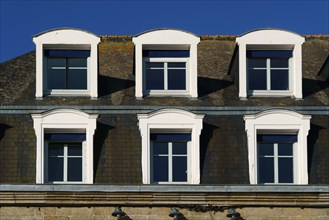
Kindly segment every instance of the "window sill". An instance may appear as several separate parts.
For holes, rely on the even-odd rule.
[[[289,97],[293,98],[294,97],[291,91],[248,91],[248,97]]]
[[[91,95],[89,90],[47,90],[49,91],[45,91],[45,96],[81,96],[90,97]]]

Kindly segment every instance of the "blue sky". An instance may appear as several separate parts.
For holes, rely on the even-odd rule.
[[[77,0],[57,0],[31,1],[0,0],[0,63],[33,50],[35,46],[32,41],[32,36],[40,32],[54,28],[63,27],[72,27],[84,29],[98,35],[135,35],[146,30],[163,27],[169,27],[183,29],[199,35],[238,35],[257,28],[269,27],[287,29],[302,34],[329,34],[329,0],[311,0],[303,1],[295,0],[257,1],[247,0],[243,1],[239,0],[223,1],[225,0],[209,1],[194,0],[141,1],[137,0],[133,1],[123,0],[119,1],[103,0],[85,1]]]

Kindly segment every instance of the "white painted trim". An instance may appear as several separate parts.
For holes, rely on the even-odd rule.
[[[146,114],[138,114],[139,128],[141,133],[142,141],[142,174],[143,184],[151,184],[151,146],[150,135],[152,131],[181,131],[187,131],[191,132],[191,142],[190,146],[191,150],[190,153],[189,158],[191,162],[189,169],[190,173],[189,184],[200,184],[200,136],[203,124],[204,115],[191,113],[184,110],[176,109],[164,109]]]
[[[160,30],[156,30],[149,32],[143,34],[133,38],[132,40],[135,45],[135,83],[136,81],[135,90],[135,98],[141,98],[146,95],[143,83],[143,56],[142,52],[144,48],[151,49],[178,49],[188,49],[190,52],[188,72],[189,78],[189,84],[188,86],[189,90],[186,94],[191,97],[196,98],[198,97],[197,88],[197,45],[200,41],[200,38],[195,36],[192,34],[183,31],[171,29],[164,29]]]
[[[99,115],[93,114],[88,114],[77,110],[69,109],[54,109],[56,110],[49,111],[39,114],[32,114],[32,118],[34,123],[34,127],[37,141],[36,146],[36,183],[41,184],[45,183],[45,151],[45,144],[44,135],[46,131],[64,131],[68,132],[81,131],[85,131],[86,135],[86,142],[84,147],[83,145],[83,183],[88,184],[93,184],[93,138],[96,127],[96,120]]]
[[[243,99],[243,98],[247,98],[248,93],[247,76],[247,62],[246,53],[248,49],[291,49],[293,52],[292,65],[289,65],[292,70],[289,74],[292,74],[292,78],[290,77],[292,84],[289,84],[291,90],[291,94],[297,99],[302,99],[302,45],[305,41],[305,38],[301,36],[287,31],[271,29],[266,30],[257,30],[236,38],[236,42],[239,47],[239,97]],[[272,96],[272,91],[267,94],[261,94],[263,95]],[[274,96],[278,96],[280,94],[273,92]],[[287,94],[283,94],[284,96]]]
[[[297,163],[297,167],[293,169],[297,172],[295,177],[294,175],[294,184],[308,184],[307,155],[307,140],[308,132],[310,128],[310,123],[311,115],[303,115],[289,110],[277,109],[270,110],[264,111],[254,115],[244,115],[245,125],[245,129],[247,133],[248,143],[248,152],[249,170],[250,184],[258,184],[257,175],[257,133],[261,132],[264,133],[272,132],[277,133],[296,133],[298,138],[297,144],[298,146],[294,148],[294,159],[297,159],[298,162],[294,161],[294,167]]]
[[[98,85],[97,81],[98,73],[98,43],[100,42],[100,38],[92,34],[88,33],[84,31],[73,29],[55,29],[57,30],[50,31],[37,36],[33,37],[33,41],[36,45],[36,98],[42,98],[46,93],[46,87],[44,78],[46,74],[45,73],[44,55],[43,54],[44,49],[74,49],[90,49],[90,55],[88,63],[88,71],[87,77],[88,85],[88,89],[79,94],[82,95],[87,95],[93,98],[98,98]],[[77,92],[72,94],[71,90],[67,90],[66,92],[67,95],[77,95]],[[57,93],[61,95],[66,93]]]

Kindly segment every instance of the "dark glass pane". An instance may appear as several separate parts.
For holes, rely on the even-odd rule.
[[[297,135],[291,135],[273,134],[258,134],[257,137],[257,142],[265,142],[276,143],[283,142],[290,143],[297,142]]]
[[[168,143],[164,142],[153,142],[153,155],[164,154],[168,154]]]
[[[47,72],[47,88],[50,89],[65,89],[66,87],[65,83],[66,81],[66,69],[48,69]]]
[[[47,68],[50,69],[54,67],[61,67],[66,68],[66,59],[64,58],[48,58],[47,61]]]
[[[292,57],[292,51],[288,50],[248,50],[247,53],[247,57],[252,57],[256,58],[258,57],[271,58],[275,57],[276,58],[287,58]]]
[[[168,89],[171,90],[185,90],[186,88],[186,70],[184,69],[168,69]]]
[[[167,182],[168,180],[168,157],[166,156],[153,156],[153,180],[154,182],[158,182],[162,181]]]
[[[271,68],[288,68],[288,59],[272,59],[270,60],[271,64]]]
[[[293,183],[293,159],[291,158],[280,158],[278,159],[279,167],[279,183]]]
[[[191,134],[189,133],[152,133],[151,136],[151,140],[158,141],[168,142],[183,141],[190,141],[191,139]]]
[[[269,144],[259,143],[258,146],[258,155],[260,156],[269,155],[267,156],[272,156],[274,155],[274,151],[273,144]]]
[[[63,158],[53,157],[49,157],[48,160],[48,180],[49,182],[58,181],[63,181]]]
[[[81,144],[69,144],[68,147],[68,156],[82,156],[82,149]]]
[[[69,68],[74,67],[87,67],[87,59],[85,58],[69,58],[68,61],[68,66]]]
[[[63,144],[61,144],[49,143],[48,150],[48,155],[51,156],[63,156],[64,154],[64,149]]]
[[[146,72],[146,89],[149,90],[163,90],[164,88],[164,70],[162,69],[147,69]]]
[[[46,140],[59,141],[82,141],[86,140],[86,136],[85,133],[47,133],[45,134],[45,138]]]
[[[281,156],[292,156],[293,154],[293,144],[289,143],[279,143],[278,146],[278,155]]]
[[[248,67],[251,68],[266,68],[266,59],[253,59],[249,58],[248,61]]]
[[[69,72],[68,76],[67,89],[87,89],[87,70],[85,69],[70,69]]]
[[[82,181],[82,158],[68,158],[68,178],[67,176],[68,181]]]
[[[172,145],[172,153],[177,155],[178,154],[186,155],[187,153],[187,143],[185,142],[173,142]]]
[[[168,64],[168,68],[185,68],[186,67],[186,63],[182,62],[171,62],[169,63]]]
[[[266,82],[266,70],[253,70],[249,69],[249,90],[266,90],[267,87]]]
[[[88,50],[45,50],[45,56],[50,57],[89,57],[90,55],[90,51]]]
[[[288,90],[289,88],[289,75],[288,70],[271,70],[271,90]]]
[[[148,62],[146,63],[146,67],[147,69],[154,68],[162,68],[163,70],[164,66],[164,63],[162,62]]]
[[[269,158],[259,157],[258,170],[259,177],[258,178],[260,184],[267,183],[274,183],[274,158]]]
[[[143,50],[143,57],[189,57],[189,50]]]
[[[187,157],[178,156],[180,157],[174,156],[173,159],[173,177],[172,177],[174,182],[178,181],[180,182],[184,181],[185,183],[187,180]]]

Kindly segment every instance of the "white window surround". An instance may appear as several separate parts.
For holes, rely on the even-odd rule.
[[[297,34],[288,31],[275,29],[259,29],[248,33],[236,38],[236,42],[239,47],[239,97],[243,99],[247,98],[248,94],[247,71],[247,59],[246,55],[248,50],[292,50],[293,56],[292,60],[290,63],[289,67],[291,70],[289,74],[290,88],[290,92],[270,91],[257,94],[260,96],[287,96],[287,95],[295,97],[297,99],[302,99],[302,45],[305,41],[305,38]]]
[[[86,143],[83,149],[83,179],[82,183],[87,184],[93,184],[93,138],[96,127],[96,120],[99,115],[93,114],[88,114],[77,110],[69,109],[56,109],[39,114],[32,114],[36,136],[37,143],[36,144],[36,183],[41,184],[45,183],[45,147],[46,143],[45,138],[45,133],[50,132],[48,133],[57,132],[66,133],[85,132],[86,136]]]
[[[139,128],[141,133],[142,143],[142,176],[143,184],[151,184],[151,143],[150,136],[152,132],[190,132],[191,134],[190,153],[189,157],[190,161],[190,167],[189,180],[188,184],[200,184],[200,136],[203,124],[204,115],[199,114],[195,114],[184,110],[176,109],[162,109],[155,111],[148,114],[138,114]]]
[[[33,37],[33,41],[36,45],[36,98],[41,98],[45,95],[48,95],[49,91],[47,91],[45,78],[46,64],[45,66],[46,59],[44,55],[44,50],[49,49],[56,49],[61,50],[65,49],[76,50],[90,50],[90,57],[88,58],[87,85],[87,90],[61,90],[53,91],[49,94],[58,95],[76,95],[89,96],[92,98],[97,98],[98,96],[97,82],[98,68],[98,50],[97,46],[100,41],[100,38],[93,34],[82,30],[69,28],[62,28],[47,31],[39,34]]]
[[[307,138],[310,127],[310,123],[311,115],[303,115],[289,110],[279,109],[274,109],[270,110],[267,110],[254,115],[244,115],[245,125],[245,129],[247,133],[248,143],[248,150],[249,172],[250,184],[258,184],[257,175],[258,168],[257,165],[257,160],[258,156],[257,151],[257,134],[297,134],[297,145],[294,149],[294,166],[294,184],[308,184],[307,157]]]
[[[188,72],[187,72],[189,80],[187,88],[190,90],[184,95],[194,98],[198,98],[197,87],[197,45],[200,41],[200,38],[188,32],[180,30],[172,29],[158,29],[145,32],[133,38],[132,40],[135,45],[135,98],[141,98],[146,95],[145,92],[145,88],[143,85],[143,50],[189,50],[190,52]],[[173,93],[170,95],[183,95],[178,93]]]

